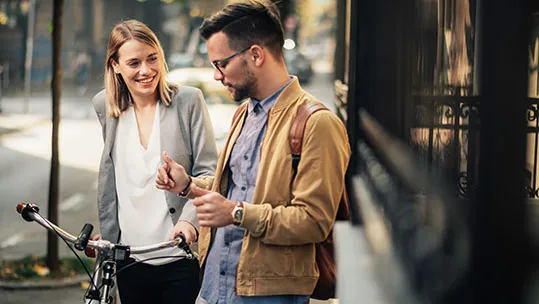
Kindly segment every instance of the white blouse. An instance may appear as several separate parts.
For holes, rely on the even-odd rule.
[[[154,187],[158,168],[161,163],[159,111],[161,105],[157,104],[151,134],[148,140],[147,149],[144,148],[140,142],[136,117],[133,105],[123,111],[119,118],[112,155],[114,164],[118,204],[118,216],[121,235],[120,240],[122,244],[132,246],[140,246],[149,245],[168,240],[173,226],[170,216],[164,192]],[[140,261],[149,258],[161,256],[185,256],[184,252],[177,248],[167,248],[156,252],[130,255],[136,260]],[[162,265],[178,259],[176,258],[149,259],[146,263],[154,265]]]

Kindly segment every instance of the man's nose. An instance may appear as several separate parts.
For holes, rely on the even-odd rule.
[[[224,78],[223,77],[222,71],[221,73],[219,69],[214,69],[214,75],[213,73],[214,78],[215,79],[213,80],[220,81]]]

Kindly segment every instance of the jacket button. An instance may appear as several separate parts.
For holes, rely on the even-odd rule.
[[[175,208],[170,208],[169,211],[172,215],[173,214],[176,212]]]

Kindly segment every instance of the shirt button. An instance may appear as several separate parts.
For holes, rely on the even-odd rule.
[[[248,160],[248,156],[246,155],[245,154],[243,158],[245,159],[243,160]]]
[[[246,189],[245,185],[244,187],[243,185],[241,188],[242,191],[245,191]]]
[[[222,270],[220,273],[221,276],[224,276],[225,274],[224,270],[223,272]]]
[[[229,246],[229,242],[227,241],[225,241],[225,246],[229,247],[227,246]]]
[[[176,212],[175,208],[170,208],[169,211],[172,215],[173,214]]]

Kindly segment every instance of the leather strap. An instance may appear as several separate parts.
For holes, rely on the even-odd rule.
[[[289,141],[292,155],[296,156],[300,156],[302,151],[302,141],[307,121],[311,115],[318,111],[323,110],[330,110],[322,104],[314,101],[311,101],[306,103],[299,106],[297,112],[296,116],[291,127],[289,135]]]

